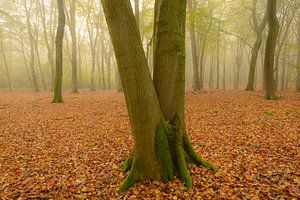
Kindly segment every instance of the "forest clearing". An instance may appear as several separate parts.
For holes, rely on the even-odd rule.
[[[249,199],[296,200],[300,198],[300,0],[120,0],[0,0],[0,199],[169,199],[218,199]]]
[[[120,170],[121,162],[129,153],[132,147],[131,131],[123,94],[115,91],[99,91],[93,92],[84,90],[79,94],[71,94],[65,90],[65,104],[50,104],[52,93],[48,91],[37,93],[19,91],[11,92],[0,91],[0,191],[2,199],[55,199],[158,199],[295,199],[300,196],[299,189],[300,185],[299,146],[300,107],[299,94],[294,92],[286,92],[280,93],[281,99],[276,101],[269,101],[262,98],[263,92],[242,92],[215,90],[209,90],[205,93],[195,92],[186,92],[186,120],[187,132],[196,151],[220,168],[216,175],[204,167],[188,164],[193,184],[192,189],[187,189],[182,182],[177,179],[166,184],[158,182],[137,183],[134,187],[123,193],[116,192],[127,173]]]

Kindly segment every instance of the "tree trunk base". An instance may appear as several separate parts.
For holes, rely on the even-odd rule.
[[[211,163],[203,159],[196,153],[189,140],[182,123],[180,117],[176,114],[172,121],[168,125],[163,119],[157,126],[156,131],[155,142],[154,147],[155,145],[156,156],[159,162],[160,176],[160,181],[165,182],[169,181],[174,180],[175,176],[182,180],[185,184],[187,188],[192,188],[192,182],[187,166],[188,163],[192,163],[206,167],[210,169],[214,172],[216,172],[219,170]],[[125,171],[130,171],[127,177],[120,187],[118,191],[122,192],[127,190],[134,185],[135,182],[144,180],[143,168],[140,162],[138,157],[135,157],[134,153],[131,153],[123,163],[121,168]]]

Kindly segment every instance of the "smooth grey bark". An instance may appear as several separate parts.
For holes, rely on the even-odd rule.
[[[268,22],[269,29],[266,44],[264,63],[264,80],[265,98],[268,99],[273,100],[277,98],[276,95],[275,90],[274,69],[274,57],[276,45],[277,35],[278,37],[279,25],[278,20],[276,14],[277,0],[268,0],[267,6]]]

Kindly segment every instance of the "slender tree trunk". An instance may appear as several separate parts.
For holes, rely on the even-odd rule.
[[[192,52],[193,70],[193,78],[192,89],[195,91],[200,90],[200,84],[199,71],[198,58],[196,42],[195,28],[195,24],[193,15],[194,9],[193,0],[188,0],[189,17],[190,27],[190,39]]]
[[[107,72],[107,86],[110,91],[111,87],[111,59],[110,52],[108,52],[107,59],[106,58]]]
[[[83,83],[82,82],[82,58],[80,45],[78,42],[78,73],[79,83],[79,87],[82,87]]]
[[[278,18],[277,20],[276,12],[277,0],[268,0],[267,8],[268,10],[268,22],[269,30],[267,39],[266,44],[265,54],[264,65],[264,77],[265,97],[267,99],[276,99],[275,89],[274,72],[274,57],[276,45],[276,42],[279,29]]]
[[[27,26],[28,30],[28,34],[30,42],[30,61],[31,73],[33,85],[34,92],[38,92],[41,90],[39,90],[37,78],[35,68],[35,60],[34,39],[32,31],[32,28],[30,20],[30,14],[27,5],[27,0],[24,0],[24,5],[26,17]]]
[[[217,46],[217,56],[216,54],[217,58],[217,84],[216,89],[219,89],[220,85],[219,80],[220,82],[220,33],[218,33]]]
[[[72,52],[71,56],[72,74],[72,89],[71,93],[78,93],[79,91],[78,92],[77,74],[77,50],[76,25],[75,12],[76,14],[76,0],[72,0],[71,2],[70,0],[70,19],[69,24],[71,39]]]
[[[298,19],[298,25],[297,23],[298,29],[298,42],[297,57],[297,70],[296,85],[296,91],[299,92],[300,92],[300,13]]]
[[[105,90],[106,88],[105,73],[105,45],[103,40],[101,40],[101,51],[102,49],[101,56],[101,63],[102,79],[102,89]]]
[[[199,64],[200,66],[199,75],[200,89],[203,89],[204,87],[204,62],[206,46],[206,40],[207,42],[206,36],[201,39],[199,36],[199,40],[200,40],[202,44],[199,45],[201,45],[200,54],[200,59]]]
[[[3,34],[2,28],[0,25],[0,38],[1,52],[5,67],[5,70],[7,82],[9,90],[12,90],[10,75],[9,68],[6,55],[4,49]]]
[[[251,51],[251,57],[249,71],[248,80],[246,90],[248,91],[252,91],[254,90],[255,74],[257,62],[258,55],[262,42],[262,35],[267,22],[267,13],[265,13],[264,17],[260,25],[258,24],[257,9],[257,0],[253,0],[252,18],[255,34],[256,32],[256,40],[254,46]]]
[[[224,51],[223,66],[223,90],[227,89],[226,88],[226,81],[225,77],[226,73],[226,49],[227,51],[226,45],[226,41],[224,41]]]
[[[63,57],[63,39],[64,33],[65,23],[64,2],[63,0],[57,0],[58,12],[58,24],[55,44],[56,42],[55,50],[56,48],[56,61],[55,78],[54,91],[54,96],[52,102],[53,103],[61,103],[63,102],[62,91],[62,77]]]
[[[44,40],[46,44],[47,52],[47,56],[50,67],[51,73],[51,78],[50,82],[51,86],[51,89],[53,89],[54,81],[54,65],[53,50],[51,30],[49,31],[46,25],[46,17],[44,1],[42,0],[38,0],[37,3],[37,4],[41,18],[42,27],[43,27]],[[52,13],[53,9],[53,2],[51,5],[51,11]],[[53,14],[51,13],[50,17],[51,21]],[[54,21],[52,21],[50,22],[54,23]],[[50,39],[49,37],[50,35]],[[51,33],[48,33],[49,32]]]
[[[285,73],[286,75],[286,61],[287,63],[286,58],[287,49],[285,46],[283,50],[283,54],[282,57],[283,55],[282,68],[281,79],[280,90],[283,91],[284,91],[285,75],[286,77]]]
[[[38,28],[37,26],[35,32],[36,37],[34,43],[35,50],[36,56],[36,64],[39,70],[39,73],[41,78],[41,82],[44,90],[47,90],[47,87],[43,72],[41,65],[40,54],[39,55],[38,39],[39,39],[38,32]]]

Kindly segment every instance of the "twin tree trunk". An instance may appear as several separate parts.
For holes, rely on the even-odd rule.
[[[272,100],[277,98],[275,92],[274,68],[274,57],[276,45],[277,35],[278,37],[279,25],[278,20],[276,14],[276,12],[277,0],[268,0],[267,9],[269,31],[266,43],[265,55],[264,64],[264,81],[265,97],[266,99],[270,99]]]
[[[59,103],[63,102],[62,93],[62,73],[63,51],[62,50],[64,32],[65,22],[65,16],[63,2],[64,4],[63,0],[57,0],[58,12],[58,24],[56,36],[56,42],[55,40],[56,46],[55,45],[56,53],[56,64],[55,75],[54,92],[53,103]]]
[[[149,179],[166,182],[172,180],[175,175],[184,181],[187,187],[191,187],[192,183],[187,166],[188,161],[203,165],[215,171],[214,166],[197,155],[191,145],[185,132],[184,113],[185,59],[185,34],[186,0],[156,0],[155,5],[154,50],[154,77],[152,82],[150,73],[138,29],[129,0],[102,0],[103,7],[115,53],[122,84],[128,112],[131,124],[134,141],[134,147],[131,154],[124,163],[124,169],[130,171],[128,176],[122,185],[119,190],[122,191],[126,190],[133,185],[136,181]]]

